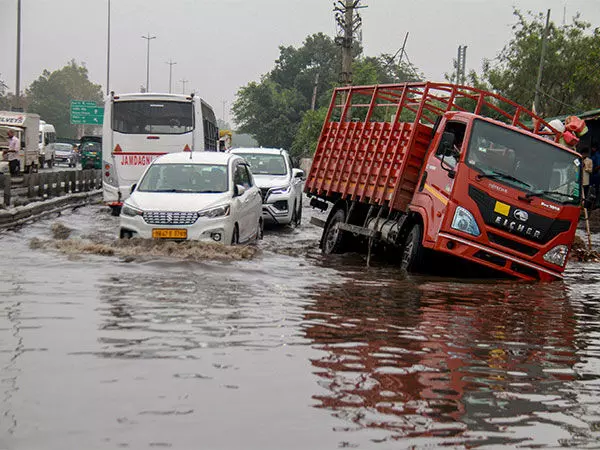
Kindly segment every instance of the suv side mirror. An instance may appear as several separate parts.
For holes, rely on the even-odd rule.
[[[235,186],[234,184],[234,192],[233,196],[236,197],[241,196],[246,192],[246,188],[242,185],[240,185],[236,184]]]
[[[297,178],[304,179],[304,177],[305,175],[303,170],[301,169],[293,168],[292,171],[292,178]]]

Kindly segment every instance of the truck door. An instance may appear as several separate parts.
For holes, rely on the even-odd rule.
[[[452,190],[456,173],[457,166],[461,155],[464,151],[463,147],[466,128],[466,123],[457,121],[443,121],[432,144],[436,150],[429,153],[423,177],[419,186],[420,195],[425,196],[418,202],[427,209],[430,224],[424,232],[424,239],[434,241],[439,231]]]

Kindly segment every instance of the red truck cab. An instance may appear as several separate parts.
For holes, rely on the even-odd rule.
[[[581,193],[580,185],[581,161],[579,154],[538,135],[515,133],[513,127],[495,120],[468,113],[446,113],[439,124],[426,157],[419,185],[409,209],[423,217],[422,247],[458,256],[520,278],[547,280],[559,278],[563,271],[580,215]]]
[[[427,82],[337,88],[334,92],[305,186],[312,205],[324,209],[332,205],[319,246],[326,254],[367,248],[369,256],[373,247],[392,247],[400,250],[402,268],[419,272],[443,255],[450,255],[476,265],[449,263],[464,269],[465,275],[470,275],[468,267],[479,267],[526,280],[553,280],[561,277],[575,234],[581,210],[581,182],[582,160],[578,153],[560,143],[561,133],[532,112],[496,94],[471,87]]]

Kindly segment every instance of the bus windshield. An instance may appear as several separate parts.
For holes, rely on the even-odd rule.
[[[482,120],[475,120],[466,157],[466,164],[479,172],[482,177],[490,178],[528,192],[527,196],[539,196],[558,203],[580,204],[580,185],[581,161],[578,157],[551,144]]]
[[[185,102],[150,100],[138,100],[134,101],[118,101],[113,103],[112,127],[113,131],[128,134],[182,134],[190,132],[194,129],[194,116],[193,105],[189,102]]]

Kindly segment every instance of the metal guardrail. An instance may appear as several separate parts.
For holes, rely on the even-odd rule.
[[[84,169],[86,170],[51,172],[47,172],[24,174],[22,178],[14,178],[6,174],[0,174],[0,192],[3,193],[3,199],[1,207],[8,208],[12,206],[23,205],[35,201],[43,201],[52,198],[60,197],[69,194],[87,192],[101,188],[102,184],[102,171],[98,169]]]

